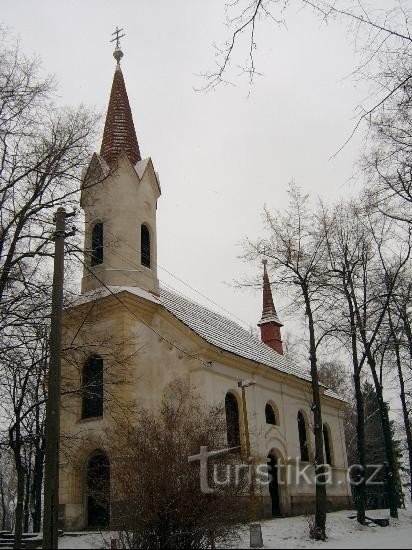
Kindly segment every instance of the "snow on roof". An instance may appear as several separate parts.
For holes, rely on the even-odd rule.
[[[292,362],[276,352],[233,321],[179,294],[174,293],[161,287],[160,297],[162,305],[172,314],[205,340],[219,348],[253,361],[264,364],[287,374],[291,374],[304,379],[310,381],[310,376]]]
[[[160,302],[168,311],[206,341],[221,349],[277,370],[286,374],[295,376],[311,383],[311,376],[289,358],[279,354],[233,321],[179,294],[174,293],[161,287],[160,296]],[[332,390],[326,389],[325,395],[343,401]]]
[[[119,293],[125,291],[152,302],[163,306],[166,310],[207,342],[223,350],[258,363],[272,368],[280,372],[297,377],[310,383],[312,378],[309,373],[305,371],[288,357],[279,354],[250,333],[235,322],[197,303],[182,295],[164,288],[160,288],[160,298],[138,287],[120,286],[110,286],[92,291],[79,297],[75,305],[86,303],[97,298]],[[326,389],[325,395],[340,401],[345,401],[331,390]]]

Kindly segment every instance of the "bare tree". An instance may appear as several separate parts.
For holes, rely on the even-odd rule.
[[[410,12],[403,2],[394,2],[383,11],[374,5],[367,2],[358,2],[351,0],[286,0],[282,2],[275,0],[229,0],[224,3],[225,21],[229,37],[221,46],[215,44],[216,54],[216,69],[202,74],[206,79],[208,89],[229,81],[231,68],[238,50],[244,53],[244,61],[236,65],[252,82],[258,72],[256,65],[256,54],[259,37],[259,25],[265,22],[272,22],[274,30],[286,27],[289,19],[303,8],[309,10],[326,24],[333,20],[339,20],[348,25],[356,40],[356,44],[362,43],[360,50],[362,56],[358,66],[353,70],[357,72],[377,69],[373,62],[382,55],[387,59],[395,58],[400,49],[408,50],[412,47],[409,23]],[[410,79],[410,72],[399,82],[394,81],[394,87],[388,87],[381,101],[386,99],[396,92],[399,86]],[[371,112],[366,112],[361,116],[365,118]],[[377,102],[375,109],[381,103]]]
[[[207,405],[194,388],[181,378],[174,381],[167,387],[158,411],[141,410],[134,421],[116,427],[116,433],[111,434],[112,456],[116,457],[116,477],[114,484],[117,515],[113,520],[124,548],[206,548],[235,538],[237,529],[249,514],[244,504],[247,477],[236,484],[235,476],[229,477],[229,483],[222,483],[214,493],[201,491],[199,462],[188,463],[189,457],[199,455],[200,447],[205,446],[211,451],[227,447],[225,417],[223,408]],[[230,464],[230,454],[212,459],[207,477],[209,485],[213,489],[213,466],[219,470],[219,475],[227,476],[226,466]]]
[[[52,79],[41,79],[39,63],[35,60],[26,58],[8,38],[3,36],[6,40],[0,51],[0,308],[2,333],[12,321],[21,322],[28,316],[27,305],[30,301],[30,293],[37,293],[50,264],[44,258],[51,254],[52,234],[52,213],[57,206],[73,206],[77,204],[82,172],[89,161],[97,118],[83,107],[78,109],[60,108],[53,103],[54,86]],[[20,313],[19,306],[26,302],[26,311]]]
[[[32,459],[39,461],[38,470],[43,469],[42,455],[34,451],[42,448],[43,442],[42,418],[44,413],[44,385],[47,363],[47,339],[45,333],[47,326],[43,328],[36,325],[31,330],[37,334],[35,340],[29,332],[28,327],[15,336],[20,342],[18,348],[2,356],[0,360],[0,366],[2,374],[1,395],[1,409],[7,433],[8,445],[12,453],[16,472],[17,481],[15,525],[15,547],[19,548],[21,544],[21,535],[23,530],[25,509],[27,518],[26,525],[28,527],[29,518],[30,488],[32,469],[31,465]],[[37,499],[35,503],[37,507],[41,506],[41,500]],[[33,418],[38,418],[37,423],[33,423]],[[5,433],[3,441],[7,440]]]
[[[392,218],[412,223],[412,76],[411,51],[399,52],[396,67],[388,66],[384,67],[380,80],[384,86],[387,80],[395,80],[397,71],[402,73],[399,89],[383,105],[376,109],[368,120],[369,132],[367,153],[363,156],[362,165],[366,174],[368,184],[367,193],[379,209]],[[410,79],[406,79],[405,75],[410,75]]]
[[[50,257],[52,253],[53,222],[52,215],[57,206],[73,206],[77,204],[82,173],[89,161],[97,117],[82,107],[77,109],[61,108],[54,103],[55,91],[54,79],[41,77],[39,60],[26,58],[8,34],[2,31],[3,40],[0,49],[0,333],[1,405],[7,429],[7,443],[12,451],[17,477],[17,497],[15,531],[15,545],[19,548],[24,521],[26,528],[30,521],[29,508],[34,505],[34,524],[39,530],[43,460],[43,420],[44,396],[47,360],[47,338],[50,296]]]
[[[376,356],[384,330],[384,323],[395,288],[397,279],[405,267],[410,256],[410,231],[407,229],[407,237],[404,243],[399,238],[394,223],[373,210],[366,212],[353,204],[346,205],[340,204],[335,210],[331,219],[324,215],[324,226],[328,245],[330,282],[330,289],[338,297],[342,297],[344,306],[341,327],[338,334],[350,341],[357,410],[357,439],[359,463],[364,471],[366,467],[365,456],[365,442],[364,407],[361,383],[361,374],[363,367],[367,364],[373,379],[379,405],[388,464],[388,480],[391,515],[396,518],[398,501],[396,483],[397,475],[394,457],[392,436],[387,406],[383,397],[383,378],[379,374]],[[358,521],[362,523],[365,519],[366,494],[363,482],[358,484]]]
[[[272,24],[274,32],[278,29],[287,27],[287,23],[301,10],[310,10],[314,16],[326,24],[336,20],[346,25],[353,39],[357,62],[353,70],[353,77],[364,79],[369,85],[368,104],[355,106],[357,118],[352,131],[334,156],[340,152],[363,123],[369,126],[376,113],[381,113],[386,105],[397,103],[404,89],[410,87],[412,78],[410,61],[412,46],[410,23],[411,11],[406,2],[393,0],[384,10],[369,1],[343,0],[227,0],[224,5],[228,37],[222,45],[215,44],[215,67],[201,74],[205,83],[201,90],[211,90],[223,83],[230,83],[241,74],[246,75],[251,84],[259,73],[258,60],[259,27],[266,23]],[[396,187],[398,191],[403,186],[403,182],[397,182]],[[235,66],[236,75],[232,74]]]
[[[411,369],[411,357],[407,331],[405,330],[404,313],[407,313],[407,308],[410,303],[410,296],[407,291],[410,285],[409,280],[411,275],[407,270],[399,279],[398,283],[395,290],[391,296],[391,302],[387,312],[386,332],[380,352],[383,361],[387,363],[389,367],[393,366],[397,374],[397,380],[399,387],[399,393],[402,409],[402,415],[406,441],[406,448],[408,456],[410,492],[412,496],[412,428],[410,414],[410,405],[407,392]]]
[[[255,243],[249,241],[246,246],[246,259],[253,260],[257,257],[266,256],[272,269],[275,284],[283,286],[290,297],[294,307],[304,315],[308,333],[310,370],[312,382],[312,396],[313,428],[315,439],[315,454],[314,461],[319,481],[324,472],[323,428],[318,369],[318,349],[325,336],[323,330],[317,333],[322,315],[325,266],[326,252],[326,241],[320,226],[314,220],[308,202],[308,196],[302,194],[298,187],[292,183],[289,189],[290,204],[287,210],[283,213],[272,214],[265,209],[265,221],[269,236]],[[326,535],[325,530],[327,505],[325,483],[316,483],[316,524],[315,537],[323,540]]]

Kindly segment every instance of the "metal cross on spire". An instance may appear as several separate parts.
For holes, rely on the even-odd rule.
[[[119,49],[120,49],[120,38],[124,37],[126,35],[123,33],[124,34],[120,34],[122,33],[124,29],[119,29],[116,25],[116,30],[112,33],[112,37],[113,35],[117,35],[109,42],[116,42],[116,48]]]

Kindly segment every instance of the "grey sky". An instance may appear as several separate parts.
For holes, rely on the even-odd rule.
[[[355,59],[351,42],[343,26],[336,24],[326,27],[309,12],[291,13],[287,31],[267,22],[258,28],[256,58],[258,68],[265,76],[256,79],[250,95],[246,78],[236,80],[237,86],[222,87],[211,93],[198,93],[193,90],[203,82],[195,75],[212,67],[214,62],[213,41],[222,42],[225,38],[223,0],[65,0],[17,0],[7,3],[3,0],[1,20],[20,40],[23,51],[40,55],[47,71],[56,74],[62,103],[68,104],[84,103],[102,112],[106,109],[115,65],[109,38],[116,25],[124,27],[127,37],[121,42],[125,55],[122,64],[142,156],[151,156],[159,173],[163,192],[158,209],[158,263],[251,325],[255,325],[261,313],[261,293],[239,292],[226,285],[251,269],[236,258],[241,252],[240,242],[245,236],[256,237],[261,233],[261,213],[264,203],[273,208],[285,207],[287,183],[293,178],[309,192],[331,200],[351,193],[356,186],[349,182],[360,141],[356,137],[334,161],[328,160],[351,132],[354,122],[354,108],[363,98],[365,90],[355,88],[353,80],[343,78],[354,69]],[[159,268],[160,279],[200,301],[206,302]]]

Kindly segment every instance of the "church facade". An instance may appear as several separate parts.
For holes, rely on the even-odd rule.
[[[259,324],[261,335],[260,340],[227,318],[159,285],[157,273],[156,214],[161,191],[159,177],[150,158],[142,160],[120,63],[122,52],[118,47],[114,53],[116,64],[100,154],[94,154],[84,180],[80,201],[85,217],[84,269],[79,300],[64,311],[62,380],[59,519],[64,528],[74,530],[110,525],[115,503],[111,501],[110,487],[116,482],[116,458],[110,455],[108,436],[125,415],[132,418],[136,405],[155,411],[159,408],[165,386],[177,379],[186,379],[209,404],[225,406],[229,445],[237,444],[245,452],[245,419],[240,381],[247,381],[245,393],[251,453],[256,464],[268,464],[279,469],[279,476],[258,491],[259,513],[263,516],[299,514],[312,511],[315,493],[313,458],[314,453],[310,376],[283,354],[280,322],[275,309],[266,266],[263,270],[263,310]],[[345,403],[327,388],[322,388],[325,455],[334,479],[327,489],[329,509],[347,508],[351,503],[343,425]],[[96,485],[108,487],[104,503],[95,501],[94,492]],[[307,475],[298,476],[303,468]]]

